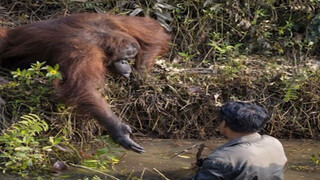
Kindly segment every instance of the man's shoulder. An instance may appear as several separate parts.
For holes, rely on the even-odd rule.
[[[281,142],[277,139],[271,136],[267,135],[262,135],[261,137],[261,141],[265,142],[266,143],[271,143],[269,144],[275,145],[282,146]]]
[[[276,139],[276,138],[269,135],[261,135],[262,138],[274,140],[278,141],[278,139]]]
[[[279,140],[271,136],[267,135],[262,135],[261,138],[251,141],[240,142],[236,144],[234,144],[230,146],[222,146],[217,149],[208,156],[209,159],[212,159],[224,161],[229,158],[233,158],[236,156],[240,156],[241,158],[243,154],[248,154],[249,151],[257,148],[268,149],[283,150],[283,146]]]

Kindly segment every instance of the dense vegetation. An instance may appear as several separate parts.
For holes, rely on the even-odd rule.
[[[98,1],[82,0],[29,0],[19,1],[3,0],[0,4],[0,26],[12,27],[40,20],[81,12],[91,12],[150,16],[158,20],[172,33],[173,38],[170,52],[162,59],[158,60],[152,76],[142,77],[136,74],[132,80],[107,78],[108,87],[102,89],[108,102],[114,106],[114,111],[134,128],[136,136],[145,135],[164,138],[207,138],[219,135],[216,131],[217,121],[215,110],[223,103],[232,100],[249,101],[266,107],[272,116],[263,133],[270,134],[279,138],[320,138],[320,91],[319,48],[320,24],[319,3],[315,0],[263,1],[169,0],[165,1],[137,0],[102,0]],[[21,116],[31,113],[35,114],[49,124],[51,130],[40,132],[50,137],[62,137],[61,141],[69,146],[69,142],[88,142],[103,133],[101,127],[90,117],[79,117],[74,113],[74,107],[67,107],[56,100],[51,89],[52,77],[59,78],[58,66],[43,68],[44,64],[39,63],[27,70],[17,70],[12,74],[2,69],[1,75],[12,81],[9,85],[0,86],[1,97],[6,100],[6,105],[1,107],[1,126],[4,130],[20,120]],[[318,157],[314,156],[315,163],[319,164]],[[0,149],[4,152],[11,151],[6,149]],[[8,170],[14,165],[8,164]],[[25,161],[26,166],[31,162]]]

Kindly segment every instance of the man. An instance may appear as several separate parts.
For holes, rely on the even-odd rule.
[[[259,106],[241,102],[229,102],[222,106],[220,110],[220,133],[228,138],[229,142],[219,147],[206,158],[204,160],[197,174],[191,179],[196,180],[233,179],[238,180],[255,179],[272,180],[279,179],[283,179],[283,168],[287,160],[282,144],[276,139],[267,135],[261,135],[256,133],[263,128],[265,124],[269,119],[265,109]]]

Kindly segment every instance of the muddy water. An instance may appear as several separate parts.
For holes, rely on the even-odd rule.
[[[194,174],[191,165],[195,160],[197,149],[191,149],[186,152],[183,151],[200,142],[201,141],[189,140],[175,140],[141,139],[137,141],[146,148],[146,153],[140,154],[129,152],[125,153],[118,164],[116,166],[115,172],[106,172],[110,175],[112,175],[120,179],[126,179],[159,180],[169,179],[174,180],[187,179]],[[320,179],[320,168],[315,168],[310,159],[312,154],[315,154],[320,151],[320,142],[308,140],[282,140],[288,160],[288,162],[285,168],[285,180],[311,180]],[[90,170],[86,170],[79,168],[70,168],[65,172],[45,179],[59,179],[82,180],[86,179],[92,180],[94,175],[98,175],[102,179],[111,179],[101,173]],[[209,141],[205,141],[206,147],[202,154],[203,157],[207,156],[212,150],[225,143],[227,140],[211,140]],[[20,179],[12,176],[0,176],[0,180],[5,179],[7,180]],[[177,156],[172,159],[171,158],[179,152],[184,152],[179,156]]]
[[[130,152],[129,151],[117,166],[118,169],[127,169],[127,172],[133,172],[134,176],[144,179],[165,179],[164,177],[171,179],[186,179],[192,176],[193,172],[191,168],[191,165],[195,160],[197,149],[193,149],[171,159],[174,155],[187,149],[200,141],[186,140],[140,140],[140,142],[145,148],[147,152],[141,155]],[[315,168],[310,159],[312,154],[317,154],[320,150],[320,142],[308,140],[282,140],[288,160],[288,162],[285,168],[285,179],[292,180],[298,180],[302,179],[305,180],[320,179],[320,168]],[[213,140],[205,142],[206,146],[202,154],[204,156],[208,155],[212,150],[225,143],[227,140]]]

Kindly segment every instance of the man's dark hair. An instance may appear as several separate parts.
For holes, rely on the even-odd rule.
[[[227,126],[232,130],[236,132],[257,132],[261,129],[262,129],[265,124],[269,119],[269,117],[265,109],[262,107],[248,103],[240,102],[232,101],[234,102],[229,102],[223,105],[220,110],[220,118],[225,121],[226,121]]]

